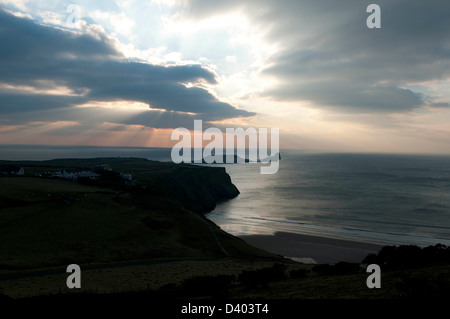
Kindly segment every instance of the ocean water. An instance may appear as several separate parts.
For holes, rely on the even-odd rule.
[[[223,165],[242,194],[236,198],[219,204],[214,211],[210,212],[206,216],[226,231],[235,235],[271,234],[281,231],[382,244],[412,244],[424,246],[440,243],[450,246],[450,156],[377,155],[373,154],[309,154],[293,151],[282,151],[282,158],[278,172],[273,175],[260,175],[259,164],[235,164]]]

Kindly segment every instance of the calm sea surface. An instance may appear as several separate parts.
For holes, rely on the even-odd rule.
[[[427,245],[439,243],[450,245],[450,157],[432,156],[349,154],[308,154],[292,151],[283,151],[278,173],[271,175],[260,175],[259,164],[237,164],[224,166],[241,193],[237,198],[218,205],[215,210],[206,216],[226,231],[235,235],[272,234],[277,231],[283,231],[384,244],[406,244]]]
[[[294,151],[282,151],[279,171],[273,175],[260,175],[260,164],[233,164],[217,165],[225,167],[241,194],[236,198],[220,204],[206,216],[226,231],[235,235],[270,234],[281,231],[363,241],[384,244],[408,244],[427,245],[439,243],[450,245],[450,157],[434,156],[351,154],[310,154]],[[131,148],[0,146],[0,159],[19,160],[23,159],[36,160],[73,157],[132,156],[164,161],[170,161],[170,149]]]

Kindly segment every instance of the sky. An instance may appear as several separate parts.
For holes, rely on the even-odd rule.
[[[280,148],[354,152],[418,153],[450,153],[450,2],[445,0],[426,1],[410,0],[316,0],[242,0],[150,0],[82,1],[0,0],[0,144],[29,144],[170,147],[175,143],[170,137],[173,130],[180,127],[192,129],[195,119],[202,119],[206,127],[216,127],[224,131],[228,127],[280,128]],[[366,8],[373,3],[380,5],[381,28],[368,28],[366,21],[371,14]]]

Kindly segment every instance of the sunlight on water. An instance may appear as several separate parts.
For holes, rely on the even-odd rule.
[[[277,175],[259,175],[259,164],[233,164],[224,166],[241,193],[237,198],[218,205],[215,210],[206,216],[226,231],[236,235],[271,234],[280,231],[362,241],[383,244],[408,244],[427,245],[439,243],[450,245],[450,165],[450,157],[350,154],[306,154],[285,151]]]

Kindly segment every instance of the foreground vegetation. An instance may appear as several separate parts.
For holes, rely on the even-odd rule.
[[[83,270],[84,282],[82,290],[75,292],[62,289],[38,295],[21,295],[23,301],[36,301],[81,300],[94,301],[98,300],[128,302],[139,300],[150,302],[156,300],[189,300],[200,299],[223,300],[263,300],[282,299],[289,300],[312,299],[384,299],[399,300],[404,299],[437,300],[447,300],[450,296],[450,265],[448,261],[432,261],[394,269],[382,267],[381,289],[369,289],[366,285],[367,274],[364,264],[340,262],[334,265],[306,265],[281,261],[241,260],[199,260],[197,261],[182,261],[151,266],[131,265],[120,268]],[[150,280],[166,275],[165,283],[161,281],[157,287],[149,285]],[[53,282],[64,282],[65,274],[49,276]],[[436,251],[441,248],[429,247],[429,251],[436,248]],[[20,284],[20,280],[16,280],[15,284]]]

